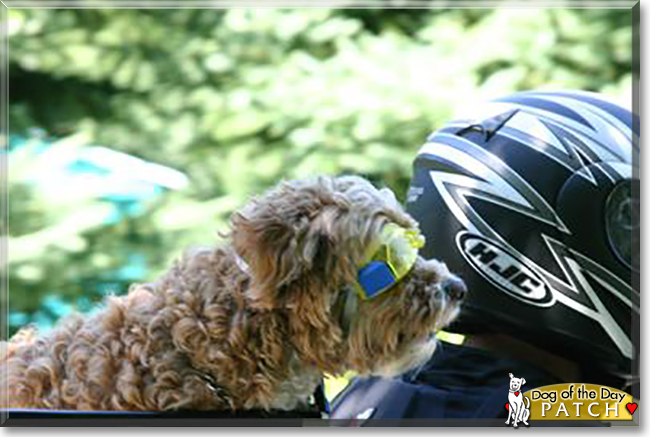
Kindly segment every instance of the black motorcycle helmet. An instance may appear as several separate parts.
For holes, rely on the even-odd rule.
[[[584,370],[615,377],[622,387],[639,380],[639,260],[640,254],[639,117],[595,93],[563,92],[520,92],[488,103],[475,118],[454,120],[431,135],[416,157],[406,210],[419,222],[427,243],[420,253],[426,258],[442,258],[452,271],[459,272],[469,289],[454,331],[467,334],[499,331],[578,362]]]

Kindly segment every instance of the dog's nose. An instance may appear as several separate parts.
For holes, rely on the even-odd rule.
[[[450,298],[457,300],[462,300],[468,292],[467,288],[465,284],[461,279],[457,278],[449,278],[440,285]]]

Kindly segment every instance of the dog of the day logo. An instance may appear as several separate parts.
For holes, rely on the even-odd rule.
[[[632,421],[634,413],[638,410],[638,404],[630,394],[614,388],[592,384],[573,383],[569,384],[560,384],[540,387],[527,391],[524,395],[531,400],[529,420],[589,420],[612,421]]]

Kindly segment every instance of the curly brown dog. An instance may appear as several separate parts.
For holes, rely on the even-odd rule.
[[[388,225],[399,235],[417,232],[417,224],[404,212],[389,189],[378,190],[362,178],[346,176],[284,182],[233,214],[226,245],[190,251],[155,283],[133,285],[126,296],[109,298],[94,314],[69,316],[48,333],[40,335],[33,328],[24,328],[2,347],[0,407],[90,410],[180,410],[300,409],[306,406],[323,373],[336,374],[351,370],[364,374],[394,375],[426,360],[435,348],[434,333],[455,318],[465,287],[441,262],[413,256],[413,262],[404,276],[371,298],[359,292],[360,271],[368,257],[368,248],[393,247],[382,238]]]

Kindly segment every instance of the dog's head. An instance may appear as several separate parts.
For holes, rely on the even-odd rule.
[[[250,268],[251,279],[248,300],[252,306],[283,311],[287,314],[290,340],[306,361],[327,372],[337,373],[346,370],[354,370],[360,373],[396,374],[422,362],[433,352],[435,332],[453,320],[466,287],[440,261],[425,260],[417,255],[418,225],[399,205],[390,189],[378,190],[365,180],[357,177],[345,176],[336,178],[329,177],[283,182],[233,215],[231,236],[234,249]],[[401,248],[404,254],[386,255]],[[392,256],[399,259],[386,260]]]
[[[526,382],[527,381],[523,378],[518,378],[514,377],[512,373],[509,374],[510,378],[510,390],[513,391],[519,391],[522,385],[523,386]]]

